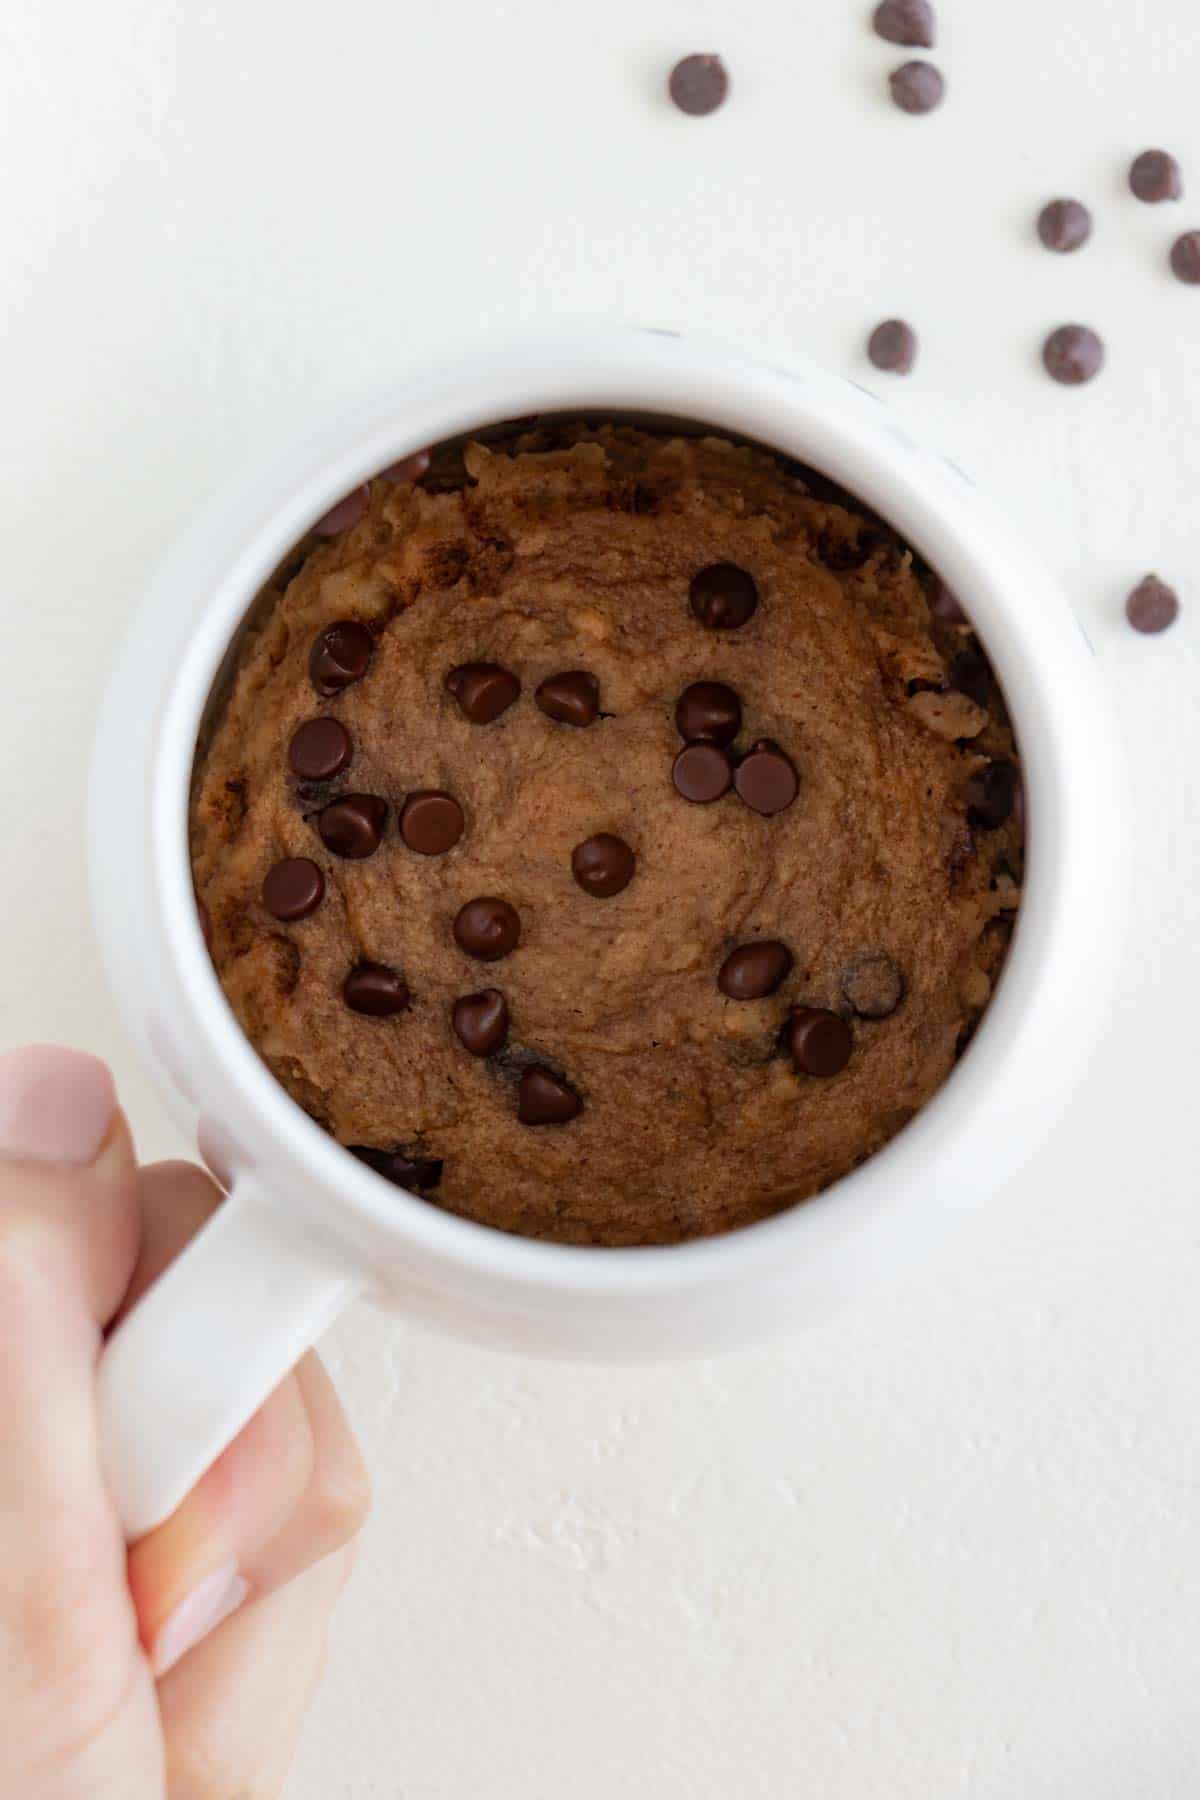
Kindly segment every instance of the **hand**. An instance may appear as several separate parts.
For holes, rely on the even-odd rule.
[[[305,1704],[318,1676],[329,1616],[348,1573],[352,1541],[368,1510],[366,1472],[332,1387],[315,1355],[304,1359],[167,1522],[127,1550],[104,1482],[98,1451],[94,1377],[102,1335],[203,1223],[220,1196],[201,1169],[175,1162],[139,1169],[106,1066],[69,1050],[33,1048],[0,1058],[0,1800],[265,1800],[281,1790]]]

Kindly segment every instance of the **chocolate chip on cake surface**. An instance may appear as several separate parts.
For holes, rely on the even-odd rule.
[[[759,600],[757,584],[747,571],[732,563],[714,563],[700,570],[691,580],[689,594],[692,612],[701,625],[712,630],[735,630],[745,625],[754,614]]]
[[[328,698],[360,680],[367,671],[373,651],[373,639],[367,627],[357,621],[345,620],[333,623],[318,634],[310,651],[309,672],[313,687],[321,697]]]
[[[861,1017],[878,1020],[888,1017],[896,1011],[905,995],[906,986],[903,974],[895,959],[885,952],[869,952],[854,958],[847,966],[842,977],[842,993],[849,1006]]]
[[[988,830],[997,829],[1006,822],[1012,812],[1019,783],[1019,776],[1015,765],[1006,760],[998,759],[989,763],[972,775],[967,786],[967,814],[969,822],[975,827]]]
[[[913,368],[917,352],[917,337],[911,326],[901,319],[889,319],[878,324],[870,334],[867,349],[868,359],[878,370],[899,374],[908,374]]]
[[[401,810],[399,824],[402,839],[410,849],[427,856],[442,855],[454,847],[462,837],[465,821],[462,807],[453,796],[441,790],[417,790],[408,795]]]
[[[980,706],[986,706],[991,693],[992,672],[987,658],[979,647],[969,645],[953,657],[947,672],[947,686],[953,691],[964,694]]]
[[[402,1149],[389,1150],[363,1145],[345,1145],[349,1152],[391,1183],[406,1189],[430,1190],[437,1187],[441,1180],[444,1164],[442,1159],[432,1159],[415,1156]]]
[[[488,1057],[504,1045],[509,1031],[509,1013],[505,996],[498,989],[490,988],[460,998],[454,1002],[451,1015],[453,1029],[466,1050],[473,1056]]]
[[[773,940],[763,940],[739,946],[728,955],[720,968],[717,979],[718,988],[728,998],[741,1001],[754,1000],[774,993],[790,972],[794,964],[792,953],[783,943]]]
[[[317,535],[328,536],[337,535],[358,523],[365,515],[369,507],[370,493],[368,484],[363,484],[339,501],[313,525],[312,529]]]
[[[1053,380],[1064,385],[1081,385],[1091,380],[1102,367],[1105,355],[1103,342],[1090,327],[1069,323],[1054,330],[1043,343],[1042,358],[1044,367]]]
[[[926,61],[914,60],[897,67],[889,76],[889,86],[893,102],[900,110],[913,115],[925,114],[937,108],[944,98],[945,80],[939,69]]]
[[[798,1005],[792,1008],[785,1029],[786,1046],[798,1071],[815,1077],[828,1078],[840,1073],[849,1062],[853,1047],[853,1034],[849,1025],[837,1013],[824,1009]]]
[[[489,724],[495,722],[519,697],[521,686],[519,679],[512,673],[496,664],[481,662],[460,665],[449,672],[445,679],[445,686],[455,699],[464,716],[473,724]]]
[[[1088,208],[1078,201],[1070,198],[1060,198],[1049,202],[1042,208],[1037,220],[1037,233],[1044,247],[1058,254],[1072,253],[1086,243],[1092,233],[1092,217]]]
[[[1191,230],[1179,236],[1172,246],[1170,254],[1170,268],[1180,281],[1190,285],[1200,284],[1200,230]]]
[[[878,36],[888,42],[904,47],[932,48],[935,41],[935,16],[930,0],[880,0],[873,13],[873,27]]]
[[[343,858],[360,859],[372,855],[379,847],[388,812],[387,802],[378,796],[357,793],[344,795],[324,807],[317,816],[317,831],[327,848]]]
[[[709,53],[695,53],[682,58],[672,68],[668,81],[668,92],[673,103],[684,113],[694,116],[704,116],[717,110],[727,97],[729,85],[728,75],[720,56]]]
[[[1128,179],[1130,188],[1135,197],[1144,203],[1153,204],[1177,200],[1182,197],[1183,189],[1181,170],[1176,158],[1162,149],[1148,149],[1137,156],[1130,166]]]
[[[1125,605],[1126,618],[1135,631],[1145,634],[1155,634],[1165,630],[1175,622],[1180,609],[1179,599],[1174,589],[1152,573],[1138,583],[1128,596]]]
[[[600,833],[577,845],[572,854],[572,872],[579,886],[594,897],[612,897],[624,890],[632,879],[636,868],[636,854],[623,839],[611,833]]]
[[[930,613],[947,624],[965,624],[970,621],[957,596],[944,581],[938,578],[935,583],[929,602]]]
[[[407,985],[397,971],[385,965],[365,961],[352,969],[345,979],[342,992],[345,1003],[353,1012],[376,1018],[390,1017],[407,1010],[411,1003],[411,996]]]
[[[724,748],[736,737],[741,727],[742,711],[738,694],[727,684],[715,681],[700,681],[689,685],[679,697],[675,710],[675,723],[680,734],[687,743],[709,742]]]
[[[739,797],[751,809],[765,816],[777,814],[793,803],[798,791],[799,779],[793,764],[783,751],[770,739],[757,741],[738,765],[734,774],[734,787]]]
[[[698,804],[709,804],[724,795],[733,784],[733,765],[726,751],[713,744],[697,743],[686,746],[675,759],[672,768],[672,779],[677,792],[687,801]]]
[[[337,719],[329,716],[307,720],[297,728],[289,742],[288,759],[292,771],[301,779],[317,782],[329,779],[344,770],[352,759],[353,747],[349,732]]]
[[[584,670],[570,670],[548,677],[540,683],[535,693],[535,702],[543,714],[560,723],[579,728],[590,726],[599,715],[599,683],[594,674]]]
[[[274,918],[286,922],[299,921],[314,912],[324,896],[325,884],[322,870],[307,858],[287,858],[279,861],[270,869],[263,882],[261,896],[264,907]]]
[[[542,1065],[533,1065],[524,1070],[518,1086],[518,1120],[525,1125],[562,1124],[574,1119],[582,1110],[582,1099],[567,1082]]]
[[[520,918],[515,908],[504,899],[493,896],[482,896],[465,903],[456,916],[453,925],[453,934],[461,949],[476,960],[492,961],[504,958],[516,948],[520,939]]]

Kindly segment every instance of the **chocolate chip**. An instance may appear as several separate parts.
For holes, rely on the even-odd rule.
[[[459,998],[453,1005],[451,1016],[453,1029],[467,1051],[476,1057],[486,1057],[502,1047],[506,1040],[509,1028],[509,1013],[504,995],[497,989],[486,989],[478,993]]]
[[[1200,230],[1190,230],[1176,239],[1170,253],[1170,265],[1173,272],[1180,281],[1192,285],[1200,284]]]
[[[1067,385],[1080,385],[1089,381],[1098,373],[1104,362],[1104,346],[1097,334],[1086,326],[1072,324],[1059,327],[1048,336],[1043,346],[1042,359],[1047,373],[1057,382]]]
[[[363,484],[337,503],[313,525],[312,529],[317,535],[334,536],[358,523],[368,510],[370,495],[368,484]]]
[[[315,639],[310,653],[309,672],[313,686],[321,697],[330,697],[361,679],[367,671],[373,650],[373,640],[368,628],[356,621],[339,621],[326,628]]]
[[[400,814],[399,827],[403,841],[413,850],[427,856],[443,855],[458,843],[464,830],[464,815],[461,805],[453,796],[440,790],[418,790],[407,796]]]
[[[786,946],[779,941],[759,941],[740,946],[727,956],[718,974],[717,983],[719,990],[729,998],[741,1001],[754,1000],[774,993],[792,969],[794,958]]]
[[[717,746],[705,743],[688,745],[675,759],[672,769],[672,780],[677,791],[687,801],[703,805],[712,802],[727,792],[733,782],[733,767],[728,754]]]
[[[360,964],[347,975],[342,990],[345,1004],[356,1013],[378,1018],[389,1017],[407,1010],[411,1000],[409,989],[399,974],[387,966],[370,962]]]
[[[1155,575],[1148,575],[1132,590],[1127,599],[1125,608],[1127,620],[1135,630],[1147,634],[1158,633],[1168,628],[1178,616],[1180,605],[1176,592]]]
[[[770,739],[757,742],[739,764],[734,776],[734,786],[741,800],[753,810],[765,816],[771,816],[783,810],[793,802],[798,791],[798,777],[791,761]]]
[[[869,337],[867,348],[868,359],[878,370],[900,374],[909,374],[914,364],[917,351],[917,340],[915,332],[904,320],[890,318],[876,326]]]
[[[904,997],[906,986],[903,974],[893,957],[882,951],[860,955],[848,964],[842,978],[842,994],[855,1013],[868,1019],[881,1019],[889,1016],[897,1009]]]
[[[1037,232],[1043,246],[1056,253],[1070,253],[1082,246],[1090,237],[1092,229],[1092,217],[1087,207],[1074,199],[1060,198],[1047,203],[1038,215]]]
[[[415,1157],[402,1150],[390,1151],[363,1145],[346,1145],[348,1151],[394,1185],[407,1189],[431,1189],[439,1186],[444,1166],[443,1160]]]
[[[930,597],[929,606],[931,614],[947,623],[956,624],[968,623],[967,615],[957,597],[944,581],[939,578]]]
[[[902,65],[893,71],[889,77],[889,85],[892,99],[896,106],[907,113],[916,115],[928,113],[938,107],[944,98],[945,82],[941,72],[932,64],[918,59]]]
[[[309,781],[323,781],[344,770],[352,758],[353,748],[349,733],[339,721],[331,717],[311,719],[300,725],[291,738],[288,753],[289,766],[297,776]]]
[[[990,830],[999,828],[1011,815],[1019,782],[1018,770],[1009,761],[997,760],[988,764],[971,777],[967,787],[967,817],[971,824],[979,828]]]
[[[612,834],[602,832],[577,845],[572,855],[572,871],[579,886],[594,897],[611,897],[622,891],[632,880],[636,864],[635,852],[622,839]]]
[[[582,1111],[582,1100],[571,1086],[542,1065],[533,1065],[524,1071],[518,1086],[518,1120],[525,1125],[563,1124],[576,1117]]]
[[[517,700],[522,686],[516,675],[492,663],[468,663],[452,669],[445,678],[445,686],[454,697],[465,717],[474,724],[491,724]]]
[[[319,867],[307,858],[288,858],[277,862],[265,877],[261,892],[262,902],[267,911],[276,919],[287,922],[300,920],[310,915],[322,901],[325,888],[324,878]]]
[[[670,72],[668,90],[673,103],[684,113],[695,116],[707,115],[718,109],[727,97],[729,83],[727,73],[719,56],[712,54],[693,54],[679,60]]]
[[[347,794],[326,806],[317,816],[317,829],[326,847],[339,856],[355,859],[367,858],[378,849],[388,811],[388,805],[382,798],[367,794]]]
[[[901,46],[931,48],[935,40],[934,12],[928,0],[881,0],[873,15],[874,31],[884,40]]]
[[[599,684],[595,675],[583,670],[564,671],[547,678],[538,687],[535,694],[536,704],[545,715],[558,722],[577,727],[589,727],[599,715]]]
[[[456,915],[453,926],[453,934],[461,949],[473,958],[483,961],[495,961],[507,956],[516,948],[520,938],[520,919],[515,909],[506,900],[492,896],[483,896],[467,902]]]
[[[850,1026],[837,1014],[827,1010],[798,1005],[792,1008],[785,1030],[785,1043],[798,1071],[817,1077],[832,1077],[846,1067],[853,1049],[853,1036]]]
[[[726,746],[736,737],[741,727],[742,713],[740,701],[735,691],[726,684],[713,681],[701,681],[689,685],[679,697],[675,710],[675,723],[680,734],[688,743],[705,742]]]
[[[1181,199],[1183,191],[1182,177],[1177,159],[1161,149],[1150,149],[1139,154],[1131,165],[1128,178],[1131,191],[1141,202],[1153,204]]]
[[[965,694],[979,706],[986,706],[990,696],[992,680],[991,670],[987,659],[979,648],[968,646],[952,659],[947,674],[947,685],[951,690]]]
[[[694,616],[706,628],[716,630],[734,630],[745,625],[756,610],[759,597],[756,583],[748,572],[731,563],[716,563],[701,569],[693,578],[690,585],[690,602]]]

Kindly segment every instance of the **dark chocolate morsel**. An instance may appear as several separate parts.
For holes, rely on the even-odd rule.
[[[1125,611],[1129,624],[1136,630],[1145,634],[1155,634],[1168,628],[1177,619],[1180,604],[1177,594],[1170,586],[1154,575],[1147,575],[1131,592],[1126,600]]]
[[[1091,380],[1100,370],[1104,361],[1104,347],[1100,338],[1091,328],[1076,324],[1069,324],[1058,328],[1046,338],[1042,352],[1043,365],[1051,378],[1062,385],[1081,385]]]
[[[367,672],[373,649],[373,639],[367,627],[355,620],[338,621],[325,628],[314,640],[309,659],[309,675],[315,690],[323,697],[329,697],[360,680]]]
[[[961,692],[981,706],[986,706],[990,696],[992,680],[991,670],[987,658],[979,648],[967,646],[953,658],[947,672],[947,685],[952,691]]]
[[[926,114],[940,105],[945,94],[945,80],[939,69],[932,64],[921,60],[913,60],[895,69],[889,77],[889,87],[894,104],[904,112],[915,115]]]
[[[540,1064],[526,1068],[518,1085],[518,1120],[525,1125],[563,1124],[576,1117],[582,1111],[582,1099],[568,1083]]]
[[[467,902],[456,915],[453,926],[453,934],[461,949],[476,960],[495,961],[507,956],[516,948],[520,938],[520,921],[518,913],[505,899],[484,895]]]
[[[1134,196],[1144,203],[1153,204],[1181,199],[1183,191],[1182,176],[1178,162],[1172,155],[1160,149],[1149,149],[1139,154],[1132,163],[1129,172],[1129,185]]]
[[[989,830],[996,829],[1003,825],[1012,813],[1019,782],[1018,771],[1012,763],[1004,760],[996,760],[987,764],[970,778],[967,788],[967,816],[970,823],[977,828]]]
[[[931,48],[935,40],[934,12],[929,0],[879,0],[873,15],[874,31],[885,41],[905,47]]]
[[[768,940],[750,943],[733,950],[726,958],[718,974],[717,984],[721,992],[729,998],[741,1001],[754,1000],[774,993],[792,969],[795,960],[789,949],[781,942]]]
[[[430,1159],[413,1156],[402,1150],[386,1150],[364,1145],[346,1145],[349,1152],[391,1183],[406,1189],[432,1189],[439,1185],[444,1165],[442,1159]]]
[[[599,715],[599,683],[594,675],[584,670],[570,670],[551,676],[540,683],[535,694],[536,704],[545,715],[558,722],[577,727],[589,727]]]
[[[577,845],[572,855],[572,871],[579,886],[594,897],[612,897],[625,889],[633,877],[636,865],[635,853],[625,841],[612,834],[602,832]]]
[[[748,572],[731,563],[715,563],[702,569],[692,578],[689,594],[692,613],[702,625],[711,630],[734,630],[745,625],[756,610],[759,597],[756,583]]]
[[[741,727],[742,712],[739,697],[725,682],[701,681],[689,685],[679,697],[675,710],[675,723],[680,734],[687,743],[707,742],[725,747],[736,737]]]
[[[903,375],[911,372],[917,353],[917,339],[913,328],[904,320],[888,319],[876,326],[869,336],[867,351],[869,360],[879,370]]]
[[[1170,264],[1172,271],[1180,281],[1190,285],[1200,284],[1200,230],[1191,230],[1176,238],[1170,253]]]
[[[464,828],[464,815],[461,805],[453,796],[440,790],[417,790],[407,796],[400,814],[399,825],[402,838],[408,847],[424,855],[431,856],[444,854],[459,842]]]
[[[317,816],[317,828],[323,842],[330,851],[344,858],[357,859],[368,857],[378,849],[388,811],[387,802],[377,796],[357,793],[344,795],[324,807]]]
[[[687,801],[699,804],[707,804],[719,798],[729,790],[733,780],[733,766],[726,751],[713,744],[699,743],[686,746],[675,759],[672,769],[672,779],[677,792]]]
[[[343,998],[347,1006],[357,1013],[377,1018],[388,1017],[407,1010],[411,1002],[410,990],[397,971],[381,964],[365,962],[356,966],[347,976],[343,985]]]
[[[853,1034],[849,1025],[839,1015],[827,1010],[797,1005],[792,1008],[785,1030],[786,1045],[798,1071],[817,1077],[830,1077],[837,1074],[846,1067],[853,1049]]]
[[[1062,254],[1073,252],[1087,242],[1092,230],[1092,217],[1087,207],[1074,199],[1060,198],[1047,203],[1038,215],[1037,230],[1039,238],[1044,247],[1054,252]]]
[[[288,759],[292,772],[304,780],[317,782],[329,779],[344,770],[352,759],[353,747],[349,732],[337,719],[327,716],[308,720],[297,728],[289,742]]]
[[[309,916],[321,902],[325,887],[323,874],[316,864],[305,858],[289,858],[276,862],[263,881],[261,896],[264,907],[276,919],[286,922],[294,922]]]
[[[799,784],[795,769],[789,758],[771,740],[759,740],[739,764],[734,775],[734,786],[739,796],[747,806],[766,817],[784,810],[795,799]]]
[[[456,700],[464,716],[474,724],[491,724],[519,698],[521,685],[517,677],[502,667],[489,663],[468,663],[452,669],[445,678],[445,686]]]
[[[476,1057],[486,1057],[502,1047],[506,1040],[509,1028],[509,1013],[504,994],[492,988],[457,999],[453,1005],[451,1016],[453,1029],[466,1050]]]
[[[728,76],[720,56],[698,53],[687,56],[676,63],[670,73],[668,84],[669,97],[682,112],[693,116],[702,116],[714,112],[725,100],[729,85]]]

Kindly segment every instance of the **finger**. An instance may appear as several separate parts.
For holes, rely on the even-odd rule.
[[[168,1790],[173,1800],[224,1800],[242,1794],[265,1800],[282,1792],[305,1708],[322,1670],[330,1615],[345,1583],[348,1553],[343,1551],[321,1561],[291,1583],[250,1604],[226,1621],[159,1683],[158,1692],[167,1752]]]

